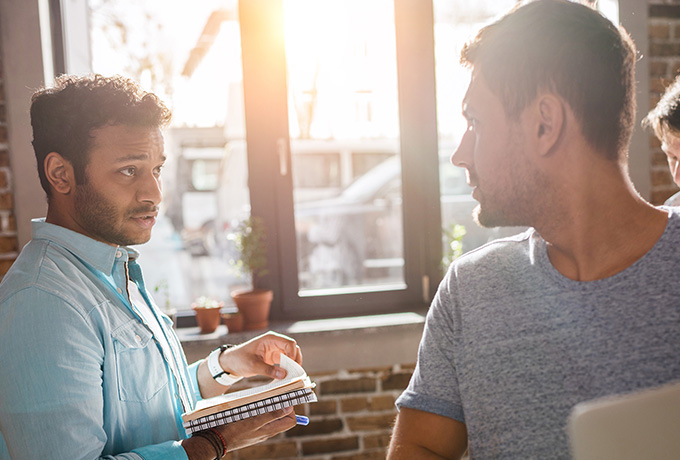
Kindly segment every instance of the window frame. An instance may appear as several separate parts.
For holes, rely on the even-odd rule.
[[[402,176],[405,289],[347,293],[323,296],[298,296],[297,261],[289,130],[285,56],[283,37],[283,0],[248,0],[239,2],[244,84],[246,135],[251,203],[251,213],[262,218],[268,235],[267,246],[269,273],[255,280],[255,287],[273,289],[274,295],[271,312],[271,319],[301,319],[372,314],[410,310],[427,306],[441,278],[442,240],[439,193],[437,132],[434,69],[434,36],[432,3],[407,0],[394,0],[395,17]]]

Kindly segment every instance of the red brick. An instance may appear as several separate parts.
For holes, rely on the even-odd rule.
[[[0,259],[0,277],[4,276],[9,270],[14,261],[14,259]]]
[[[320,400],[319,402],[309,405],[309,415],[333,415],[337,413],[337,401],[333,400]]]
[[[356,397],[354,398],[348,398],[341,400],[341,411],[344,413],[350,413],[363,411],[367,409],[369,405],[369,400],[365,397]]]
[[[354,379],[345,379],[329,380],[321,383],[319,393],[323,395],[336,394],[359,393],[373,392],[376,391],[376,383],[375,379],[369,378],[356,378]]]
[[[657,23],[655,24],[649,24],[648,29],[648,36],[652,39],[666,39],[670,38],[670,25],[667,23]]]
[[[353,437],[333,438],[318,440],[307,441],[302,443],[302,449],[303,455],[316,455],[320,454],[355,450],[359,449],[359,441],[357,436],[351,436]]]
[[[391,437],[391,434],[372,434],[364,436],[364,449],[371,450],[377,448],[387,448],[389,445]]]
[[[652,187],[664,186],[674,184],[670,173],[668,169],[664,169],[651,172],[651,181]]]
[[[680,43],[666,43],[650,42],[649,47],[650,56],[658,56],[674,57],[680,55]]]
[[[18,242],[16,237],[0,237],[0,254],[10,253],[18,251]]]
[[[661,168],[665,167],[669,167],[668,166],[667,156],[662,152],[660,151],[656,151],[651,154],[651,164],[652,166],[656,166]]]
[[[352,417],[347,417],[347,423],[350,430],[354,432],[357,431],[370,431],[389,430],[392,428],[395,418],[395,414],[385,414],[383,415],[372,415]]]
[[[403,390],[407,387],[411,377],[412,373],[410,372],[402,372],[398,373],[392,374],[383,378],[382,383],[382,388],[384,391],[393,390]]]
[[[667,76],[669,66],[667,62],[663,61],[651,61],[649,64],[650,77],[663,77]]]
[[[369,403],[369,410],[374,411],[379,411],[390,410],[392,409],[396,411],[394,404],[395,400],[394,396],[390,395],[385,395],[381,396],[377,396],[370,398]]]
[[[0,170],[0,189],[5,189],[8,187],[9,183],[8,172],[5,170]]]
[[[238,451],[238,460],[244,460],[269,459],[288,458],[298,458],[298,452],[295,442],[287,441],[288,442],[268,443],[264,443],[242,449]]]
[[[675,60],[677,61],[674,61],[671,67],[671,76],[673,77],[677,76],[680,72],[680,60]]]
[[[341,419],[337,418],[331,418],[333,419],[319,420],[312,420],[308,426],[297,426],[285,432],[285,437],[294,437],[318,435],[337,433],[343,430],[344,425]]]
[[[12,193],[7,192],[9,193],[0,193],[0,209],[6,210],[10,210],[13,209],[13,197]]]

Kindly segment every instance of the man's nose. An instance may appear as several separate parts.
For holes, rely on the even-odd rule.
[[[144,176],[144,178],[137,193],[138,201],[152,204],[155,206],[159,205],[162,200],[162,186],[160,177],[152,173]]]
[[[457,148],[451,156],[451,162],[456,166],[466,168],[472,166],[473,160],[474,136],[472,132],[466,131],[461,140]]]

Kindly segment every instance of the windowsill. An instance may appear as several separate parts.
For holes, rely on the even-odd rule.
[[[295,339],[301,347],[304,359],[304,366],[308,373],[326,372],[341,369],[357,369],[390,366],[396,364],[411,364],[416,362],[418,345],[421,338],[426,311],[417,311],[379,315],[289,322],[281,321],[271,322],[268,329],[263,330],[229,333],[223,324],[212,334],[201,334],[197,327],[180,328],[176,330],[187,356],[189,362],[204,358],[211,350],[224,343],[239,344],[270,330],[287,335]]]

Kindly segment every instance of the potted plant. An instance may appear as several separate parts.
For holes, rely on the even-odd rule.
[[[239,332],[243,330],[244,324],[243,314],[237,309],[235,310],[222,313],[222,321],[227,327],[228,333],[234,333]]]
[[[215,331],[221,322],[221,308],[223,307],[223,303],[211,297],[201,296],[192,303],[192,308],[195,312],[198,325],[202,333],[211,333]]]
[[[266,289],[253,289],[253,283],[256,278],[267,273],[267,266],[264,225],[261,219],[253,216],[242,221],[228,237],[233,243],[240,257],[231,261],[232,267],[243,277],[250,278],[250,288],[231,291],[231,295],[238,309],[243,316],[245,330],[263,329],[268,326],[270,308],[273,297],[273,291]]]

